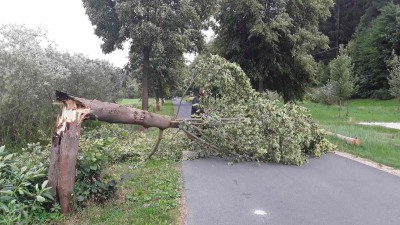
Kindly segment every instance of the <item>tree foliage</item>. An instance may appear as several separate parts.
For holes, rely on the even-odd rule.
[[[330,9],[331,15],[328,19],[320,22],[320,31],[329,37],[329,45],[330,49],[326,51],[319,51],[314,54],[317,59],[325,62],[326,63],[335,58],[339,55],[339,46],[342,45],[346,46],[353,37],[353,34],[358,30],[359,32],[367,27],[367,25],[379,15],[379,8],[393,0],[336,0],[334,6]],[[399,0],[394,1],[397,5],[400,1]]]
[[[400,100],[400,61],[399,56],[395,56],[389,63],[390,69],[389,83],[390,87],[389,92],[390,90],[391,95]]]
[[[389,74],[386,61],[390,59],[393,50],[397,56],[400,52],[400,40],[399,32],[400,20],[398,19],[400,16],[400,6],[390,3],[380,9],[380,14],[376,19],[371,21],[364,29],[360,29],[351,45],[351,55],[354,61],[355,66],[355,70],[360,79],[359,82],[360,87],[359,94],[362,97],[374,97],[374,95],[382,90],[387,92],[389,88],[388,79]]]
[[[58,89],[77,95],[87,96],[108,101],[112,101],[123,94],[122,84],[125,79],[121,69],[113,67],[109,62],[89,59],[82,55],[74,55],[58,52],[47,38],[44,31],[37,29],[30,29],[23,26],[11,25],[2,25],[0,31],[0,144],[13,143],[25,144],[30,141],[37,140],[50,132],[53,128],[54,120],[48,119],[54,117],[55,113],[52,103],[54,91]]]
[[[339,112],[339,118],[340,116],[341,106],[343,101],[347,100],[354,92],[356,87],[356,79],[353,73],[353,66],[351,57],[347,55],[344,51],[344,49],[340,49],[340,54],[333,60],[329,64],[330,76],[331,82],[332,80],[333,92],[334,96],[339,100],[340,111]]]
[[[220,11],[216,17],[218,24],[216,31],[218,35],[214,45],[219,49],[218,53],[229,60],[238,63],[250,78],[253,86],[258,88],[262,92],[265,88],[278,91],[286,100],[301,99],[305,92],[307,85],[312,79],[316,66],[314,60],[310,54],[314,49],[327,47],[327,38],[318,31],[318,24],[320,20],[329,17],[329,8],[333,5],[333,0],[313,1],[293,1],[281,0],[277,1],[261,0],[244,1],[246,0],[231,1],[226,0],[221,3]]]
[[[215,1],[211,0],[198,1],[192,0],[88,0],[82,0],[87,13],[92,24],[96,26],[95,30],[95,34],[103,39],[102,50],[107,53],[121,47],[124,41],[130,40],[130,52],[135,54],[142,59],[142,109],[147,110],[148,104],[148,88],[150,76],[150,57],[157,51],[162,53],[156,57],[163,57],[164,50],[171,54],[170,48],[173,49],[174,55],[172,56],[182,57],[183,51],[196,52],[201,50],[204,43],[201,29],[205,26],[204,22],[208,19],[215,5]]]
[[[193,69],[196,84],[205,88],[207,95],[201,100],[208,114],[202,125],[187,123],[181,127],[197,141],[186,141],[192,148],[199,149],[206,154],[218,155],[233,161],[253,160],[279,162],[279,163],[300,165],[306,162],[309,156],[318,156],[334,148],[325,138],[324,131],[313,121],[305,108],[292,104],[281,105],[276,101],[270,101],[262,95],[254,91],[248,78],[238,64],[231,63],[216,55],[208,55],[201,58]]]

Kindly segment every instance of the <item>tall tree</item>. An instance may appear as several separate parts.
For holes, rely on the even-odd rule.
[[[341,117],[342,102],[347,100],[354,93],[356,86],[356,79],[353,73],[353,66],[351,57],[341,48],[338,56],[333,60],[329,64],[330,77],[333,85],[333,89],[334,95],[339,101],[339,117]],[[348,106],[346,115],[347,117],[349,113]]]
[[[102,49],[106,53],[111,52],[117,48],[121,48],[123,42],[130,39],[130,51],[140,56],[142,60],[142,109],[147,110],[148,106],[148,92],[150,65],[150,58],[155,48],[163,48],[167,44],[172,46],[182,55],[185,51],[192,52],[196,52],[201,50],[204,43],[201,31],[205,26],[204,22],[208,20],[216,4],[214,0],[205,0],[201,1],[191,0],[82,0],[88,16],[95,28],[95,34],[103,39]]]
[[[359,93],[361,97],[371,97],[385,98],[390,96],[388,90],[389,89],[388,80],[389,72],[387,66],[386,61],[390,59],[394,50],[395,55],[400,55],[400,39],[399,32],[400,22],[398,19],[400,16],[400,6],[390,3],[380,9],[380,14],[376,19],[369,23],[367,27],[360,29],[350,46],[351,54],[355,64],[355,70],[360,79],[359,82],[360,86]]]
[[[250,78],[254,87],[263,92],[265,88],[278,91],[286,100],[301,99],[305,92],[307,85],[311,80],[316,68],[316,64],[310,53],[317,48],[327,47],[327,38],[318,31],[318,24],[320,20],[329,17],[329,8],[334,4],[332,0],[315,1],[261,0],[239,0],[235,1],[223,0],[221,4],[220,11],[216,18],[219,25],[216,31],[218,35],[215,42],[220,54],[229,60],[239,63]]]

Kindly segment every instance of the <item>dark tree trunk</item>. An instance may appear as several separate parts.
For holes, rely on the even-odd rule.
[[[258,83],[258,87],[257,91],[260,93],[263,93],[264,91],[264,79],[263,78],[259,78]]]
[[[149,47],[145,47],[143,50],[143,55],[142,76],[142,110],[148,111],[148,97],[149,90],[148,92],[149,86],[148,88],[149,80],[149,63],[150,53],[150,49]],[[147,130],[143,127],[141,127],[141,130],[143,131]]]

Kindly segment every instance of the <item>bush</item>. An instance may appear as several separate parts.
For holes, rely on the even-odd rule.
[[[46,167],[42,164],[21,166],[21,162],[17,159],[15,154],[7,153],[4,147],[0,147],[0,224],[36,224],[48,221],[58,217],[57,209],[57,205],[53,206],[52,211],[46,211],[45,203],[52,202],[53,198],[47,185],[46,174],[47,176]]]
[[[327,81],[327,83],[321,87],[319,87],[315,89],[314,90],[310,97],[311,99],[311,101],[324,104],[330,105],[335,103],[337,98],[336,98],[334,94],[333,85],[331,81]]]
[[[372,98],[382,100],[388,100],[393,99],[393,97],[390,92],[389,90],[383,89],[378,89],[380,90],[375,90],[370,93],[372,93],[371,96]]]
[[[77,206],[82,206],[86,201],[103,202],[111,198],[115,195],[117,182],[110,176],[102,175],[102,171],[108,164],[108,153],[109,147],[115,139],[111,138],[105,139],[98,139],[89,145],[83,145],[80,150],[77,163],[77,174],[76,183],[74,187],[74,199]]]

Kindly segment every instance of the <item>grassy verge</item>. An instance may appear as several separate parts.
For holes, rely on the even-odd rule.
[[[180,192],[181,186],[180,163],[166,160],[151,160],[144,162],[127,162],[111,165],[103,172],[114,177],[121,177],[121,182],[118,187],[117,198],[100,205],[98,204],[91,204],[86,207],[59,221],[60,224],[141,224],[179,224],[180,212]],[[160,114],[169,115],[174,115],[173,105],[171,101],[166,101]],[[158,135],[158,129],[152,128],[145,135],[154,141],[154,142],[145,144],[153,146]],[[140,101],[135,99],[131,100],[125,99],[119,102],[121,104],[134,104]],[[150,146],[143,146],[139,145],[135,148],[145,148]],[[123,125],[124,128],[129,125]]]
[[[334,138],[329,139],[338,146],[339,150],[351,153],[374,161],[386,165],[400,169],[400,131],[394,129],[372,126],[359,125],[358,122],[400,122],[400,114],[397,110],[398,103],[394,100],[384,101],[365,99],[367,100],[350,100],[349,117],[338,117],[338,106],[329,106],[310,102],[306,102],[305,106],[310,109],[312,117],[322,125],[326,130],[348,136],[361,138],[362,146],[352,146],[347,144],[342,141]],[[344,115],[346,109],[344,109]]]
[[[179,217],[180,181],[179,165],[176,162],[151,160],[143,163],[133,164],[135,163],[125,163],[113,166],[109,168],[104,172],[121,176],[123,180],[118,192],[118,199],[110,201],[102,205],[90,205],[86,208],[74,214],[63,222],[66,224],[147,224],[178,224]]]

